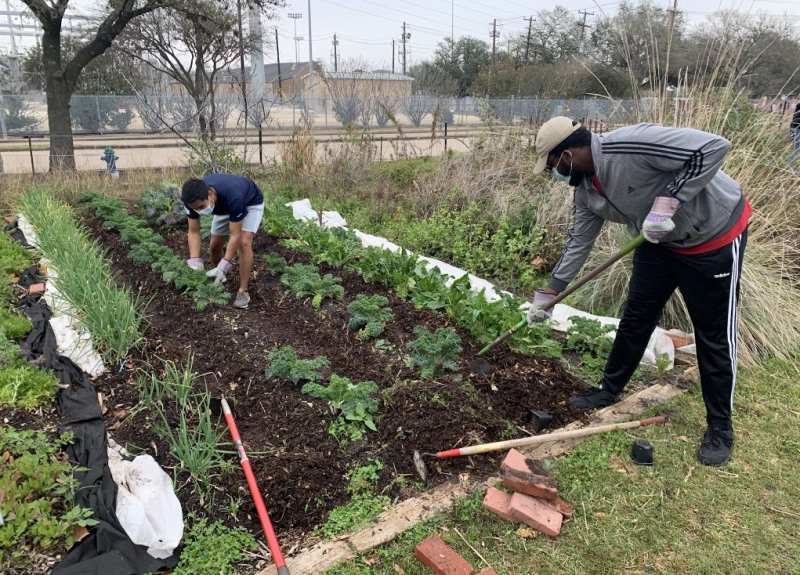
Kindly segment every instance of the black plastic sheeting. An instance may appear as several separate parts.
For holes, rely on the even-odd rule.
[[[71,465],[88,469],[74,474],[81,486],[75,495],[75,505],[93,509],[95,519],[99,522],[84,539],[75,545],[62,561],[52,571],[53,575],[135,575],[173,569],[179,560],[175,555],[162,561],[147,555],[147,548],[133,543],[120,524],[115,513],[117,489],[108,466],[106,432],[102,414],[95,390],[86,374],[68,358],[58,354],[55,335],[49,323],[52,313],[40,296],[28,296],[22,300],[22,309],[35,325],[23,346],[27,359],[51,370],[59,381],[70,386],[57,394],[57,407],[60,420],[59,435],[69,432],[75,435],[75,441],[65,449]],[[20,277],[19,284],[25,287],[41,282],[36,268],[31,268]],[[11,234],[17,241],[28,246],[20,229],[13,229]]]

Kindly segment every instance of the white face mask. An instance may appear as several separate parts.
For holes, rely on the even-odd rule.
[[[569,171],[567,175],[563,175],[559,173],[557,169],[561,162],[563,156],[563,152],[558,161],[552,169],[551,173],[554,179],[561,182],[568,183],[570,179],[571,175],[572,166],[572,162],[570,160],[570,166]]]
[[[214,207],[213,203],[208,205],[207,207],[201,210],[198,210],[198,213],[203,216],[205,216],[212,215]]]

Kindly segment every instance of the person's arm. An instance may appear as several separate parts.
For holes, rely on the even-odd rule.
[[[693,199],[697,194],[707,186],[720,169],[732,145],[728,140],[720,136],[689,128],[669,128],[653,125],[641,125],[634,132],[636,141],[630,142],[630,152],[640,155],[648,167],[664,172],[675,173],[676,177],[665,190],[659,192],[666,196],[674,197],[682,204]]]
[[[202,240],[201,236],[200,221],[199,219],[188,219],[188,243],[190,259],[200,258],[201,254]]]
[[[225,254],[225,259],[232,262],[237,252],[241,238],[243,222],[241,221],[236,222],[230,221],[229,223],[230,235]]]
[[[557,294],[564,290],[575,277],[583,266],[602,228],[604,222],[603,218],[592,212],[588,207],[580,192],[576,189],[573,212],[573,225],[569,232],[562,256],[552,271],[552,275],[544,291],[553,294]]]

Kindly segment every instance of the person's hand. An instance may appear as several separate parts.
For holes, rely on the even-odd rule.
[[[232,267],[232,265],[230,261],[224,258],[222,258],[216,267],[206,272],[206,276],[210,278],[214,278],[214,284],[219,284],[225,282],[227,273],[229,272]]]
[[[642,232],[646,240],[652,243],[658,243],[667,234],[674,229],[675,225],[672,218],[675,213],[681,206],[681,202],[677,198],[670,196],[661,196],[656,198],[642,226]]]
[[[204,262],[203,258],[197,257],[199,258],[191,258],[187,260],[188,267],[196,271],[204,271]]]
[[[549,292],[541,289],[537,289],[530,307],[527,314],[528,326],[533,327],[538,323],[544,322],[552,317],[552,308],[545,310],[540,309],[558,296],[558,294]]]

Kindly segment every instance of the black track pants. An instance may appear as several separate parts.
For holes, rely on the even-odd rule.
[[[736,381],[737,307],[739,295],[739,279],[747,238],[747,229],[732,244],[711,252],[697,255],[682,255],[651,243],[644,244],[635,251],[628,298],[603,376],[602,388],[614,394],[621,392],[640,362],[646,349],[649,339],[659,320],[664,306],[676,288],[680,290],[688,309],[695,331],[697,353],[702,389],[709,425],[725,427],[730,426],[733,395]]]

